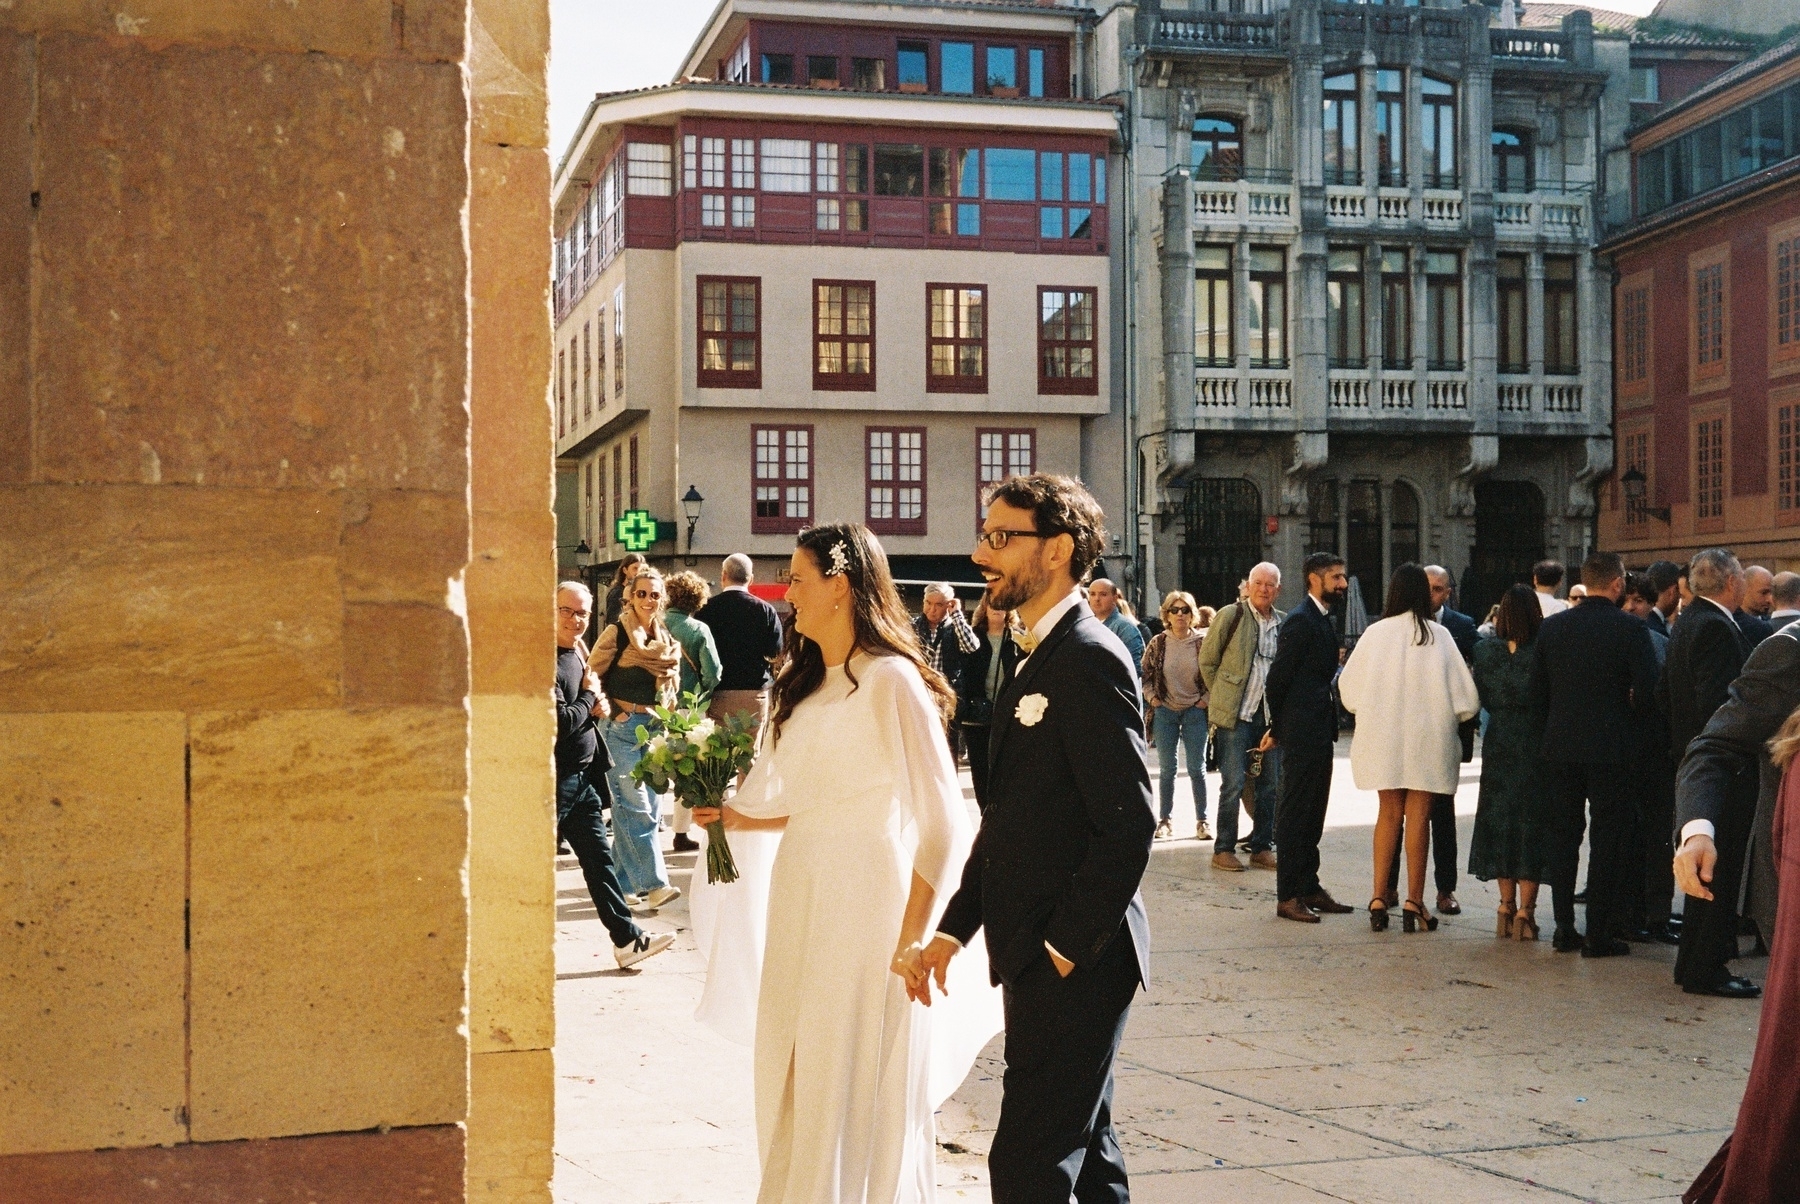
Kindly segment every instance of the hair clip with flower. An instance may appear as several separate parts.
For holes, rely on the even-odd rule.
[[[823,574],[828,577],[846,573],[849,568],[849,562],[844,541],[840,540],[832,545],[829,550],[831,565]]]

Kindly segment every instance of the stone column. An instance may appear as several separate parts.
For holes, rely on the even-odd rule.
[[[1294,446],[1279,500],[1279,513],[1305,514],[1307,476],[1325,464],[1328,457],[1328,390],[1325,287],[1327,230],[1322,170],[1323,66],[1318,0],[1295,0],[1289,12],[1292,53],[1292,91],[1295,120],[1294,170],[1299,202],[1299,233],[1289,274],[1290,362],[1292,366]]]

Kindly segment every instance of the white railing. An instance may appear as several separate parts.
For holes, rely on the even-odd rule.
[[[1497,236],[1508,239],[1546,237],[1560,240],[1581,239],[1586,225],[1585,202],[1581,200],[1551,199],[1536,193],[1523,194],[1497,194],[1495,200],[1495,223]],[[1551,194],[1560,197],[1564,194]]]
[[[1544,408],[1545,413],[1570,414],[1579,414],[1583,408],[1583,387],[1579,384],[1547,384],[1543,386]]]
[[[1427,385],[1427,410],[1432,411],[1462,411],[1468,409],[1467,381],[1460,375],[1428,376]]]
[[[1533,206],[1529,200],[1497,196],[1495,202],[1495,222],[1497,227],[1528,230],[1532,224]]]
[[[1196,224],[1215,224],[1221,221],[1291,224],[1293,212],[1292,189],[1288,186],[1244,181],[1224,182],[1208,181],[1194,183],[1192,212]]]
[[[1284,371],[1276,373],[1252,374],[1247,380],[1251,410],[1291,410],[1292,402],[1291,377]]]
[[[1237,217],[1240,191],[1233,185],[1195,184],[1193,190],[1193,211],[1197,220],[1209,217]]]
[[[1409,378],[1384,378],[1382,382],[1382,410],[1412,410],[1414,403],[1414,381]]]
[[[1405,190],[1393,189],[1383,189],[1378,193],[1379,221],[1403,223],[1410,219],[1410,196]]]
[[[1329,405],[1332,410],[1367,411],[1370,401],[1370,382],[1366,375],[1362,375],[1351,370],[1341,372],[1334,370],[1330,373],[1329,386]]]
[[[1547,233],[1560,234],[1571,237],[1580,234],[1584,223],[1583,206],[1578,203],[1556,202],[1544,202],[1541,207],[1543,224]]]
[[[1364,222],[1367,218],[1366,193],[1360,189],[1328,185],[1326,192],[1326,214],[1328,221],[1351,222]]]
[[[1237,377],[1234,372],[1229,375],[1209,372],[1196,372],[1196,407],[1203,410],[1236,408],[1237,403]]]
[[[1532,385],[1527,382],[1523,383],[1503,382],[1498,385],[1497,408],[1501,413],[1529,413],[1532,408]]]
[[[1260,186],[1252,184],[1245,186],[1244,195],[1248,203],[1249,218],[1253,221],[1289,221],[1292,217],[1292,191],[1284,186]]]
[[[1463,217],[1463,200],[1461,192],[1443,191],[1427,191],[1422,195],[1423,221],[1429,224],[1461,224]]]

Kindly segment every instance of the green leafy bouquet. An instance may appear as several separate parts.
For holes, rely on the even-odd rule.
[[[652,712],[661,729],[651,736],[649,728],[640,728],[636,736],[642,755],[631,771],[633,780],[661,794],[672,792],[681,806],[721,808],[727,791],[755,758],[755,730],[743,715],[732,715],[721,721],[712,720],[692,694],[685,694],[676,708],[653,707]],[[731,883],[739,877],[721,821],[706,824],[708,883]]]

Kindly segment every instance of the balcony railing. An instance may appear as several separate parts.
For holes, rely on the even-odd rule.
[[[1500,415],[1527,418],[1535,415],[1549,418],[1559,423],[1582,418],[1585,413],[1584,385],[1576,381],[1557,381],[1535,380],[1523,372],[1509,375],[1503,374],[1497,384],[1497,409]]]
[[[1244,51],[1249,50],[1274,50],[1278,48],[1278,24],[1275,15],[1209,13],[1179,18],[1165,16],[1158,21],[1156,41],[1163,47],[1179,49]]]
[[[1571,60],[1572,55],[1569,43],[1563,34],[1550,32],[1490,29],[1491,57],[1515,63],[1535,63],[1553,64]]]
[[[1494,214],[1496,235],[1501,238],[1524,238],[1581,239],[1588,225],[1586,197],[1578,193],[1533,193],[1496,193]]]
[[[1293,220],[1293,193],[1290,185],[1239,180],[1226,182],[1195,181],[1193,185],[1193,217],[1196,224],[1242,223],[1291,224]]]

